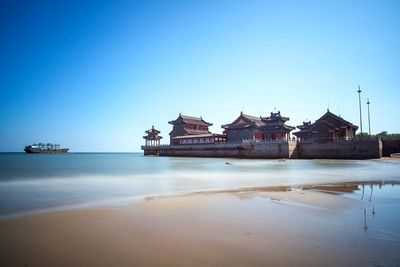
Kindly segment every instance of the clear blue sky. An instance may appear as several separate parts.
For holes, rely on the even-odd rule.
[[[363,127],[367,130],[366,99],[371,98],[371,132],[400,132],[399,100],[400,96],[400,2],[396,1],[195,1],[7,1],[0,2],[0,151],[22,151],[24,145],[36,142],[54,142],[70,147],[72,151],[139,151],[144,131],[153,125],[161,131],[167,143],[171,127],[167,122],[176,118],[180,112],[189,115],[200,116],[213,123],[212,131],[221,132],[220,125],[233,121],[243,109],[246,114],[266,116],[275,108],[290,119],[289,124],[296,126],[306,119],[314,121],[329,109],[359,126],[357,85],[361,85],[363,106]]]

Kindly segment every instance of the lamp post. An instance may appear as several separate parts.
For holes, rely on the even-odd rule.
[[[369,131],[369,135],[371,135],[370,119],[370,111],[369,107],[370,103],[369,99],[367,99],[368,113],[368,121]]]
[[[358,91],[357,91],[359,95],[359,105],[360,119],[360,123],[361,137],[363,132],[362,129],[362,120],[361,105],[361,92],[362,92],[360,88],[360,86],[358,86]]]

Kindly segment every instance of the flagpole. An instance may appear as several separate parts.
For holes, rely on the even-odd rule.
[[[361,136],[363,132],[362,129],[362,119],[361,104],[361,92],[362,92],[360,88],[360,86],[358,86],[358,91],[357,91],[359,95],[359,106],[360,120],[360,124]]]

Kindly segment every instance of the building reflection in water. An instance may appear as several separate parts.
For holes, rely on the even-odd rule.
[[[365,207],[363,211],[364,219],[364,223],[363,228],[366,235],[368,228],[367,222],[367,218],[366,213],[367,215],[366,209]],[[373,205],[372,210],[372,217],[375,218],[376,213],[375,208]]]
[[[364,196],[365,186],[366,185],[362,184],[362,193],[361,200],[363,200]]]
[[[365,233],[367,233],[368,225],[367,227],[366,214],[366,210],[364,207],[364,229]]]
[[[370,187],[371,188],[369,201],[370,203],[372,199],[373,189],[373,184],[371,184]]]

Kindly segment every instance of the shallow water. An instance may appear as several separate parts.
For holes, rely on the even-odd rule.
[[[358,190],[351,194],[345,194],[345,197],[359,200],[360,204],[353,212],[353,217],[357,217],[357,220],[352,219],[353,224],[352,227],[356,228],[363,234],[366,239],[372,239],[384,242],[386,241],[395,243],[397,248],[400,249],[400,186],[397,184],[386,183],[388,184],[366,184],[360,185]],[[351,228],[351,224],[346,224],[350,226]],[[398,258],[400,261],[400,256]]]
[[[2,153],[0,157],[0,219],[10,218],[40,212],[72,208],[114,205],[142,199],[148,196],[159,195],[172,195],[198,191],[231,189],[245,187],[253,187],[283,185],[295,185],[319,183],[350,181],[383,181],[387,180],[400,181],[400,161],[366,160],[260,160],[192,158],[146,157],[139,153],[72,153],[64,155],[37,155],[18,153]]]

